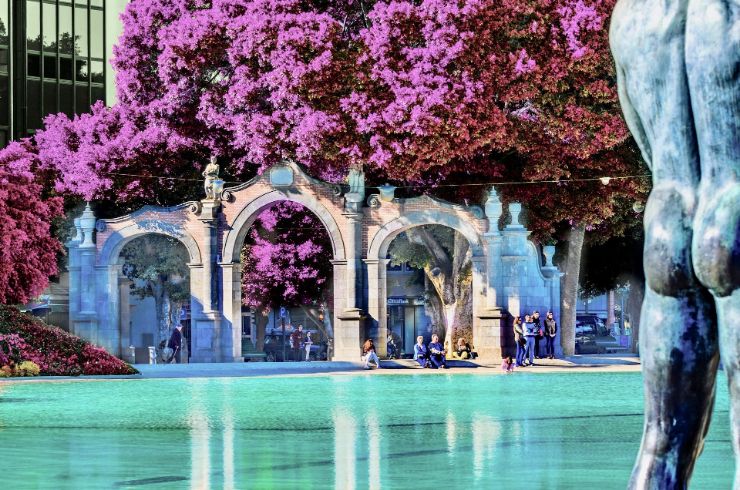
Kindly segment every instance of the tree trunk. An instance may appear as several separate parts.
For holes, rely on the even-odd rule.
[[[630,318],[631,336],[631,351],[638,354],[640,321],[642,304],[645,290],[642,282],[636,280],[634,281],[630,281],[630,290],[627,302],[628,304],[626,309],[628,310]]]
[[[585,226],[580,226],[571,230],[568,242],[568,249],[566,263],[565,274],[562,279],[561,298],[561,345],[565,356],[570,356],[575,354],[575,333],[576,311],[583,244],[585,236]]]
[[[265,312],[259,308],[255,311],[256,334],[256,341],[255,345],[258,352],[263,352],[264,348],[265,337],[266,331],[266,326],[269,320],[268,315],[262,314]]]

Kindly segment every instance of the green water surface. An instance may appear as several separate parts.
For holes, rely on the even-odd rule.
[[[268,488],[405,489],[448,488],[606,489],[625,488],[639,444],[642,425],[642,382],[639,373],[520,374],[509,375],[415,374],[386,376],[346,375],[299,377],[138,380],[0,384],[0,489],[108,489],[113,488],[222,489]],[[713,424],[692,481],[692,489],[731,489],[734,467],[729,425],[726,378],[720,377]]]

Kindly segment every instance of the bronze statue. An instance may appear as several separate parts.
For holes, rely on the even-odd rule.
[[[610,39],[617,70],[619,95],[625,118],[653,174],[653,189],[646,205],[644,262],[647,286],[642,312],[640,343],[645,396],[645,424],[641,447],[630,481],[630,489],[686,488],[708,428],[715,394],[715,381],[720,357],[729,380],[732,432],[736,463],[734,489],[740,489],[740,22],[740,0],[619,0],[611,20]]]

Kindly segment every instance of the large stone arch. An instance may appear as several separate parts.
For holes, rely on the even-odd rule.
[[[368,241],[367,257],[366,262],[368,270],[368,313],[373,333],[378,339],[380,353],[385,353],[387,338],[387,295],[386,272],[388,250],[391,243],[400,233],[415,227],[429,225],[438,225],[450,228],[462,234],[469,242],[473,259],[473,282],[472,286],[473,312],[473,341],[476,345],[479,328],[476,313],[481,307],[481,297],[485,296],[486,273],[485,246],[479,230],[475,225],[477,218],[474,214],[456,207],[442,205],[432,201],[432,207],[425,210],[405,212],[383,224]]]
[[[272,205],[282,201],[290,201],[300,204],[316,215],[323,224],[331,240],[334,260],[344,260],[346,256],[344,241],[342,234],[336,221],[330,212],[312,196],[299,193],[290,193],[279,190],[271,190],[255,198],[242,208],[225,236],[222,255],[222,263],[235,263],[239,261],[240,252],[247,234],[252,225],[262,211]]]

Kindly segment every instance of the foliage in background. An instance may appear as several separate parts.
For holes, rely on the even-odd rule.
[[[57,254],[62,248],[61,243],[50,232],[53,221],[62,215],[62,200],[58,197],[50,197],[45,194],[39,175],[35,174],[38,164],[38,159],[31,149],[30,142],[12,142],[0,152],[0,236],[0,303],[9,304],[25,303],[41,293],[48,283],[49,277],[57,273]]]
[[[103,349],[89,343],[56,327],[49,326],[28,314],[22,313],[16,308],[0,305],[0,367],[7,366],[11,369],[25,361],[30,361],[39,366],[41,375],[75,376],[83,374],[90,375],[136,374],[136,370],[121,360],[109,354]]]
[[[190,257],[186,247],[178,240],[169,236],[153,233],[136,238],[126,244],[121,252],[124,263],[122,271],[132,281],[131,291],[140,298],[153,297],[157,319],[156,345],[167,340],[172,327],[179,322],[180,309],[183,303],[190,301],[190,273],[188,265]]]

